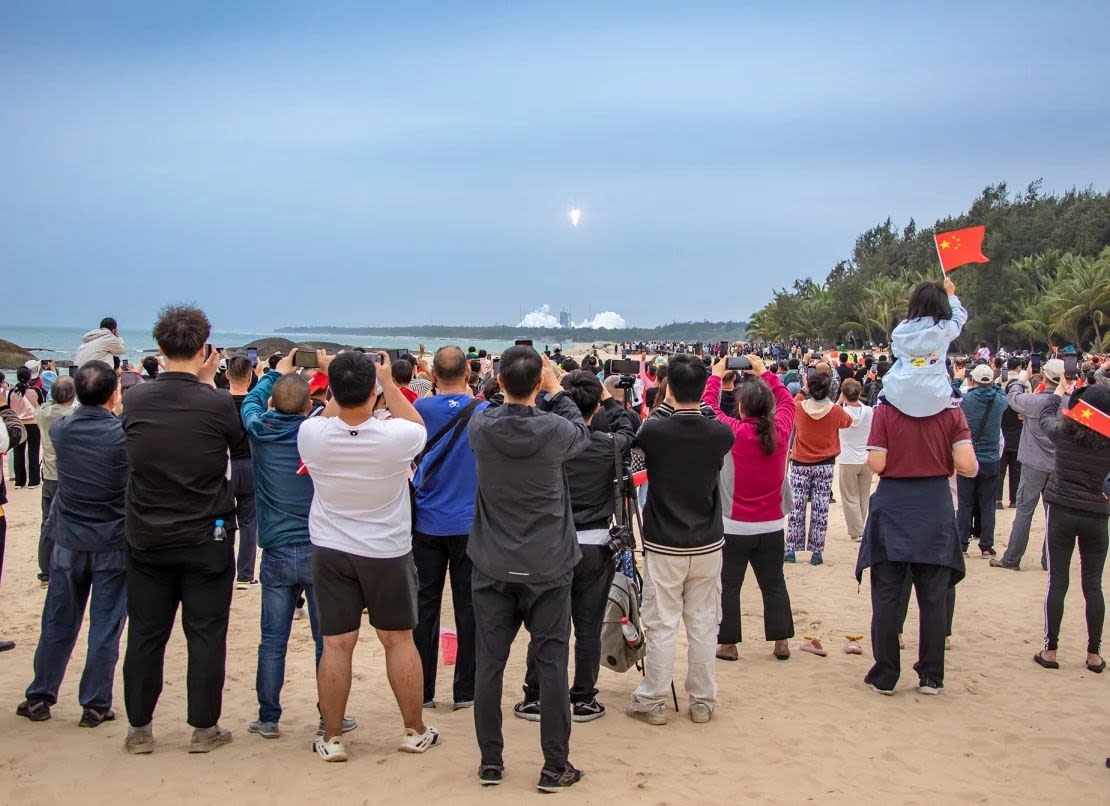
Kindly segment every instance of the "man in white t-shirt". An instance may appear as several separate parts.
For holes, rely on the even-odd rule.
[[[420,753],[438,744],[439,732],[422,722],[423,671],[412,633],[417,623],[417,576],[411,550],[411,514],[408,484],[410,463],[427,441],[423,420],[393,382],[388,355],[379,352],[381,358],[349,351],[320,362],[333,396],[320,417],[307,419],[299,429],[298,449],[315,487],[309,518],[309,534],[313,546],[312,567],[319,627],[325,645],[318,669],[318,691],[325,732],[314,741],[314,750],[326,761],[345,761],[347,757],[341,735],[343,717],[352,682],[351,662],[364,608],[386,652],[390,684],[400,708],[406,731],[399,750]],[[393,417],[381,420],[372,416],[380,394]]]

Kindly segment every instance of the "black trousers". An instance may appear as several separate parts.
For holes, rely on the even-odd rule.
[[[127,569],[128,642],[123,666],[124,696],[129,723],[138,728],[150,723],[163,686],[164,653],[180,604],[182,627],[186,637],[188,654],[187,672],[188,722],[193,728],[208,728],[217,724],[222,710],[222,692],[225,676],[226,640],[235,571],[233,540],[210,541],[194,546],[153,551],[130,550]]]
[[[920,675],[943,683],[945,643],[946,599],[950,584],[951,568],[937,565],[881,562],[871,567],[872,624],[871,635],[875,662],[864,680],[882,690],[893,690],[900,676],[899,615],[906,607],[909,592],[904,583],[908,571],[912,577],[920,612],[919,658],[913,669]]]
[[[58,484],[57,480],[48,480],[44,479],[42,485],[40,536],[38,550],[39,580],[48,579],[50,574],[50,559],[53,553],[54,541],[47,531],[47,521],[53,501],[57,491]]]
[[[19,487],[39,485],[41,478],[41,431],[37,423],[31,423],[23,422],[27,434],[25,442],[13,447],[14,459],[15,486]]]
[[[789,596],[785,581],[782,560],[785,549],[785,532],[781,529],[773,532],[751,535],[738,535],[726,534],[723,552],[721,577],[722,589],[722,619],[719,629],[718,644],[733,644],[742,642],[740,594],[749,563],[753,569],[763,600],[765,639],[769,641],[785,640],[795,636]]]
[[[909,603],[914,581],[913,573],[907,565],[903,587],[903,591],[898,623],[898,634],[904,633],[904,624],[908,614]],[[955,585],[949,585],[946,597],[946,619],[945,636],[951,636],[956,598]]]
[[[1049,508],[1047,530],[1047,543],[1049,570],[1049,585],[1046,600],[1046,650],[1056,650],[1064,608],[1064,602],[1069,585],[1070,563],[1074,549],[1078,543],[1081,567],[1081,586],[1085,601],[1085,611],[1088,639],[1087,653],[1099,654],[1105,615],[1105,605],[1102,588],[1102,577],[1107,556],[1108,545],[1107,516],[1084,512],[1053,503]]]
[[[453,606],[458,646],[453,685],[453,700],[457,703],[473,701],[475,669],[475,623],[472,602],[471,585],[472,563],[467,554],[468,535],[446,536],[430,536],[416,532],[413,537],[412,552],[418,575],[418,623],[414,633],[414,640],[422,661],[424,684],[424,702],[434,701],[439,652],[441,607],[446,577],[450,573]]]
[[[612,551],[606,546],[580,545],[582,557],[575,567],[571,585],[571,616],[574,633],[574,648],[575,670],[570,692],[570,702],[575,703],[591,702],[599,692],[596,686],[600,668],[601,650],[601,628],[615,569]],[[527,655],[524,694],[526,700],[537,702],[540,698],[540,679],[534,646],[530,641]]]
[[[1007,449],[1003,454],[1000,463],[998,486],[996,497],[996,502],[1002,502],[1005,489],[1005,479],[1009,479],[1009,488],[1008,502],[1011,507],[1015,507],[1017,500],[1017,492],[1020,481],[1021,471],[1021,466],[1016,449],[1012,450]]]
[[[482,764],[503,764],[502,699],[504,670],[513,641],[522,623],[530,633],[539,678],[541,715],[540,737],[545,769],[556,773],[564,770],[568,761],[571,723],[567,672],[571,621],[571,591],[573,572],[543,583],[503,582],[488,576],[475,567],[471,576],[475,621],[482,626],[476,636],[476,677],[474,719]]]
[[[984,550],[994,547],[995,519],[994,495],[997,489],[999,466],[999,461],[979,462],[979,471],[973,479],[957,475],[958,508],[957,513],[957,526],[963,550],[968,550],[973,531],[972,526],[973,513],[977,510],[980,529],[977,535],[979,547]]]

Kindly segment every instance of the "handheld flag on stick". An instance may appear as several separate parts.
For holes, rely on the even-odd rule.
[[[977,226],[954,231],[934,234],[934,239],[938,255],[943,271],[947,273],[958,267],[971,263],[986,263],[990,261],[982,252],[982,245],[985,235],[985,226]]]
[[[1093,430],[1106,437],[1110,438],[1110,416],[1085,402],[1081,400],[1065,411],[1065,416]]]

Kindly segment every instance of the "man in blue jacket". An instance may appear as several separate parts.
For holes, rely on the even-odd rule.
[[[88,605],[90,617],[87,657],[79,688],[79,701],[83,709],[80,726],[92,728],[115,718],[112,709],[113,682],[127,606],[126,569],[128,551],[124,532],[125,500],[129,472],[122,425],[114,413],[120,403],[118,380],[113,368],[101,361],[89,361],[82,366],[74,379],[80,407],[73,415],[55,421],[49,431],[56,459],[57,487],[48,518],[48,532],[55,540],[50,562],[51,578],[44,604],[40,637],[34,660],[34,678],[16,712],[34,722],[50,719],[50,707],[54,705]]]
[[[277,363],[274,369],[262,376],[243,401],[241,415],[251,445],[258,524],[258,542],[263,552],[259,575],[262,588],[261,629],[256,680],[260,716],[247,729],[266,738],[279,738],[280,695],[284,680],[288,641],[298,596],[305,594],[318,665],[322,651],[312,579],[308,518],[313,496],[313,483],[308,473],[298,473],[301,463],[297,445],[298,431],[312,407],[308,382],[294,371],[295,349]],[[355,721],[344,718],[344,733],[357,727]],[[272,398],[273,408],[267,411],[267,401]]]
[[[980,526],[979,547],[983,558],[988,559],[996,556],[994,545],[995,519],[994,495],[997,487],[1001,453],[1001,425],[1002,415],[1007,406],[1006,397],[994,383],[993,370],[988,364],[979,364],[968,373],[969,388],[962,398],[961,405],[969,427],[978,464],[978,474],[972,478],[957,476],[958,511],[957,524],[963,550],[967,553],[970,542],[973,513],[978,512]]]

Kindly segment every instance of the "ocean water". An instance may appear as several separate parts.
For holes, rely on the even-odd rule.
[[[415,352],[421,342],[429,353],[442,346],[452,344],[466,348],[472,345],[498,353],[511,346],[511,342],[475,342],[462,343],[457,339],[424,339],[417,334],[410,337],[363,335],[358,336],[314,333],[274,333],[215,330],[209,340],[219,347],[238,347],[258,339],[276,337],[281,337],[296,341],[326,341],[352,344],[365,347],[406,348]],[[37,357],[72,360],[84,334],[92,328],[8,326],[0,323],[0,338],[14,343],[29,350]],[[147,353],[158,348],[149,330],[134,330],[124,329],[119,332],[128,349],[126,357],[136,363]],[[0,367],[3,371],[13,369]]]

